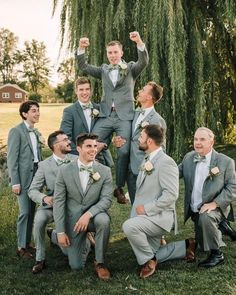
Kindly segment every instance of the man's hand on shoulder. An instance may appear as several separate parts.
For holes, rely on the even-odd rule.
[[[140,46],[144,44],[138,32],[136,31],[132,32],[129,33],[130,39],[138,45]]]
[[[79,44],[79,49],[85,49],[90,45],[89,40],[90,39],[86,37],[82,37],[81,39],[80,37]]]

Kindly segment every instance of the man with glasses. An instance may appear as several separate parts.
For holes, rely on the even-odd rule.
[[[36,250],[36,263],[33,267],[32,272],[36,274],[42,271],[45,267],[45,229],[47,225],[53,221],[53,203],[54,187],[58,170],[64,165],[78,158],[77,156],[70,154],[71,150],[70,141],[68,137],[64,132],[59,130],[54,132],[49,135],[48,140],[48,147],[52,150],[53,154],[48,158],[40,163],[37,172],[34,177],[28,192],[30,198],[36,203],[41,204],[38,208],[35,216],[34,225],[34,235]]]

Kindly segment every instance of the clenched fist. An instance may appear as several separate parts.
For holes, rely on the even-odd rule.
[[[80,49],[84,49],[90,45],[89,40],[89,38],[85,37],[81,38],[80,37],[79,43],[79,47]]]

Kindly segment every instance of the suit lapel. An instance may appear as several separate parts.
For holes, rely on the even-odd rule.
[[[21,127],[26,137],[29,144],[30,148],[33,154],[33,148],[31,140],[29,134],[29,132],[24,122],[22,122]],[[38,139],[37,140],[38,142]]]
[[[83,109],[82,109],[80,104],[77,100],[76,104],[76,108],[78,113],[79,113],[79,117],[80,117],[84,125],[87,132],[89,132],[89,130],[86,119],[84,115]]]
[[[191,159],[192,163],[190,163],[190,167],[189,167],[191,175],[190,173],[191,188],[192,186],[192,189],[194,185],[195,175],[197,162],[194,162],[194,156],[198,154],[196,153],[194,153]]]
[[[76,184],[81,195],[82,196],[84,196],[84,194],[80,180],[79,171],[77,161],[73,161],[75,162],[72,162],[72,174]]]
[[[105,75],[108,82],[113,89],[114,87],[114,86],[110,78],[109,73],[108,65],[105,65],[104,70]]]
[[[135,125],[139,116],[140,113],[137,111],[135,111],[135,115],[134,119],[132,123],[132,136],[133,138],[135,134],[139,131],[137,127],[135,130]]]
[[[85,190],[84,194],[86,197],[88,190],[89,192],[89,190],[91,186],[94,182],[95,181],[91,178],[93,177],[89,177],[89,178],[86,189]],[[97,166],[96,162],[94,162],[92,168],[93,166],[93,173],[99,172],[98,165]]]
[[[100,109],[96,108],[96,106],[92,101],[93,107],[93,109],[91,111],[91,129],[90,127],[91,130],[89,132],[92,130],[96,121],[95,117],[94,119],[92,112],[94,108],[95,109],[99,110]]]

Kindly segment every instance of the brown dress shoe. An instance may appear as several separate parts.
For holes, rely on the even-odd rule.
[[[128,200],[126,198],[122,188],[116,188],[114,191],[114,195],[117,199],[117,202],[121,204],[127,204],[128,202]]]
[[[195,255],[196,248],[197,244],[195,239],[194,238],[190,238],[186,241],[188,241],[188,247],[186,249],[186,255],[185,260],[189,263],[194,262],[196,260]]]
[[[26,247],[26,250],[30,252],[32,254],[34,254],[36,251],[36,246],[35,248],[32,244],[28,244]]]
[[[143,265],[140,272],[140,278],[146,278],[152,275],[155,271],[157,267],[157,261],[153,259],[150,260]]]
[[[42,270],[46,267],[45,260],[41,261],[36,261],[36,263],[33,267],[32,269],[32,273],[35,274],[42,272]]]
[[[28,250],[24,248],[20,248],[19,250],[18,248],[16,252],[19,257],[26,259],[32,259],[33,257],[33,256]]]
[[[109,280],[111,276],[109,271],[103,263],[99,263],[95,262],[95,271],[99,279],[104,280],[104,281]]]

